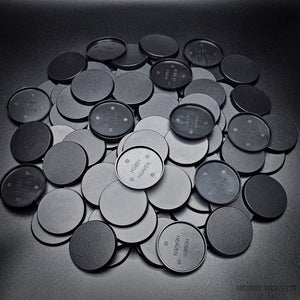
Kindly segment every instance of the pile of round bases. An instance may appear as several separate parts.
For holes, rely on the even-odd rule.
[[[224,56],[222,49],[214,42],[203,39],[189,40],[181,50],[176,41],[170,37],[158,34],[151,34],[141,38],[138,44],[127,44],[118,38],[101,38],[89,43],[85,55],[73,52],[62,53],[51,61],[47,69],[49,80],[36,87],[21,88],[10,97],[7,107],[9,118],[19,126],[13,135],[10,143],[12,155],[20,164],[5,175],[1,183],[1,199],[7,206],[22,207],[37,204],[37,210],[32,219],[31,231],[37,240],[48,245],[58,245],[68,241],[70,256],[75,265],[84,271],[95,271],[121,264],[129,255],[133,246],[145,260],[153,265],[182,273],[194,271],[204,262],[208,248],[220,255],[229,256],[241,255],[250,245],[253,237],[252,219],[273,220],[283,214],[287,205],[287,196],[281,184],[269,175],[279,170],[284,163],[286,155],[297,143],[297,132],[293,124],[283,116],[271,113],[271,101],[264,92],[255,86],[260,74],[258,66],[249,58],[235,54]]]

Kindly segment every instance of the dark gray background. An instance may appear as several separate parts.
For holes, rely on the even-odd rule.
[[[7,118],[6,105],[9,95],[19,88],[25,86],[36,86],[47,79],[46,68],[53,57],[64,51],[78,51],[83,53],[89,41],[102,36],[117,36],[130,43],[135,43],[145,34],[160,33],[172,36],[182,47],[187,40],[198,37],[204,37],[217,41],[227,54],[238,53],[251,57],[261,67],[261,77],[256,85],[269,95],[273,104],[272,111],[286,116],[292,120],[300,133],[300,86],[299,82],[300,34],[300,24],[299,1],[256,1],[255,5],[250,1],[106,1],[58,1],[0,1],[0,79],[1,83],[0,100],[1,156],[0,177],[16,163],[10,154],[9,145],[10,138],[16,128]],[[52,248],[41,245],[31,235],[30,226],[33,210],[26,210],[22,213],[7,209],[0,203],[0,299],[53,299],[57,298],[76,299],[94,298],[101,299],[135,298],[146,299],[254,299],[260,297],[264,299],[300,299],[299,268],[300,257],[299,232],[300,201],[299,144],[287,157],[285,165],[274,177],[282,183],[288,195],[288,206],[284,216],[271,223],[253,222],[254,238],[250,248],[240,257],[228,259],[216,256],[209,251],[204,265],[193,274],[182,276],[174,275],[149,266],[134,252],[121,267],[98,274],[87,274],[77,269],[70,260],[67,245]]]

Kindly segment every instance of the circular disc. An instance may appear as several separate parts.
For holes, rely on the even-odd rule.
[[[57,246],[62,244],[68,241],[71,237],[71,235],[54,235],[47,232],[42,228],[38,221],[37,215],[37,211],[32,218],[31,226],[31,230],[34,237],[40,242],[47,245],[52,246]]]
[[[169,132],[170,128],[169,120],[163,117],[159,116],[149,116],[139,121],[136,125],[134,131],[137,131],[147,129],[155,131],[159,133],[163,136],[164,136]]]
[[[217,121],[219,119],[220,115],[220,108],[216,101],[211,97],[207,95],[199,93],[194,93],[196,94],[191,94],[187,96],[180,100],[179,104],[196,104],[201,106],[207,109],[213,116],[215,121]]]
[[[197,227],[204,227],[209,216],[209,213],[199,212],[197,212],[193,210],[188,207],[184,206],[179,210],[173,212],[172,215],[176,221],[183,221],[191,224]]]
[[[216,81],[216,79],[214,75],[209,71],[203,68],[196,67],[192,67],[191,69],[192,73],[192,80],[201,79],[208,79]]]
[[[148,58],[146,55],[141,52],[138,45],[136,44],[127,44],[127,51],[120,57],[112,61],[113,65],[117,67],[118,68],[128,70],[136,69],[141,67],[147,62]]]
[[[50,129],[52,133],[53,137],[53,145],[58,144],[56,143],[62,142],[67,135],[75,131],[74,130],[74,129],[66,125],[53,125],[55,126],[51,126]]]
[[[110,163],[101,163],[95,165],[89,169],[87,171],[84,175],[82,181],[81,187],[82,193],[84,197],[90,204],[98,206],[99,204],[99,198],[102,192],[107,185],[119,179],[116,177],[114,165]]]
[[[119,241],[123,242],[127,244],[135,244],[144,242],[146,240],[152,235],[156,228],[157,224],[157,217],[155,212],[153,208],[149,205],[146,213],[144,217],[137,223],[131,226],[126,227],[122,227],[112,226],[113,229]]]
[[[167,94],[163,93],[154,93],[150,99],[144,104],[140,106],[139,107],[139,114],[142,119],[151,116],[160,116],[165,118],[169,118],[171,112],[178,104],[177,99]]]
[[[76,182],[83,174],[86,168],[87,164],[87,157],[85,152],[83,148],[79,145],[73,142],[60,142],[49,149],[45,156],[43,163],[43,169],[46,176],[49,181],[54,184],[62,186],[66,185],[70,185]]]
[[[246,204],[256,217],[263,219],[270,220],[278,217],[283,214],[286,208],[287,204],[287,196],[285,191],[281,184],[278,181],[271,177],[266,175],[255,175],[246,182],[244,186],[243,193]]]
[[[178,44],[175,40],[168,36],[157,34],[151,34],[145,36],[140,39],[139,44],[140,48],[151,58],[157,59],[159,58],[163,58],[172,57],[176,56],[179,50]]]
[[[169,150],[168,144],[164,138],[163,136],[162,136],[158,133],[152,130],[142,130],[134,132],[125,140],[123,147],[123,151],[129,148],[140,146],[148,147],[152,149],[159,154],[163,161],[167,158]]]
[[[165,138],[169,146],[169,159],[179,164],[186,165],[191,165],[196,163],[203,159],[206,154],[208,150],[208,142],[207,137],[199,140],[190,140],[184,139],[178,136],[172,131],[170,130]]]
[[[261,90],[254,86],[250,85],[241,85],[236,87],[235,87],[231,93],[231,98],[233,103],[238,110],[243,112],[247,112],[254,113],[259,115],[263,115],[268,114],[271,110],[272,105],[270,100],[268,96]]]
[[[73,79],[71,86],[71,90],[74,96],[80,101],[87,104],[93,104],[110,96],[112,92],[114,85],[113,81],[110,75],[104,70],[95,69],[91,69],[82,72]]]
[[[201,266],[205,259],[207,248],[206,242],[200,231],[194,226],[185,222],[175,222],[168,225],[162,230],[157,239],[157,244],[156,246],[158,255],[163,264],[169,269],[175,272],[184,273],[192,272]]]
[[[118,100],[129,105],[137,106],[147,101],[151,96],[153,92],[153,85],[150,79],[145,75],[139,72],[127,72],[120,75],[116,77],[115,82],[115,87],[113,92],[113,96]]]
[[[99,161],[104,157],[106,150],[106,146],[104,141],[96,137],[90,130],[86,129],[81,129],[83,130],[79,130],[69,133],[64,139],[64,141],[69,141],[74,142],[80,145],[85,150],[88,157],[88,166],[89,166],[93,165]]]
[[[150,72],[150,76],[154,84],[161,88],[169,90],[175,90],[183,87],[187,85],[192,79],[192,72],[189,66],[182,62],[178,60],[172,59],[163,59],[155,63],[151,68]]]
[[[260,170],[260,173],[267,174],[274,173],[280,169],[283,165],[285,161],[285,154],[283,153],[276,154],[268,152],[266,152],[265,155],[265,161],[263,166]]]
[[[93,107],[89,105],[85,105],[80,103],[76,100],[75,99],[71,92],[71,91],[70,87],[66,87],[58,96],[56,104],[57,108],[57,109],[62,116],[73,121],[83,121],[87,119],[89,114]]]
[[[18,123],[25,123],[33,121],[40,121],[46,117],[50,109],[50,103],[49,98],[45,92],[37,88],[27,87],[29,88],[23,88],[14,93],[10,98],[8,102],[7,108],[9,117],[14,121]]]
[[[49,99],[50,99],[50,98],[53,90],[56,86],[57,85],[50,80],[48,80],[44,82],[37,87],[42,90],[48,95]]]
[[[209,155],[215,152],[219,149],[222,144],[223,140],[223,135],[221,130],[217,124],[216,126],[214,126],[212,131],[210,135],[208,137],[208,141],[209,147],[208,152],[207,154]]]
[[[195,185],[200,195],[205,199],[210,202],[217,204],[226,204],[231,202],[235,200],[238,196],[240,192],[240,187],[241,185],[239,176],[237,172],[224,162],[220,161],[209,161],[202,164],[198,169],[196,173],[195,181]]]
[[[95,106],[91,112],[89,118],[89,123],[90,127],[94,134],[106,140],[119,140],[125,135],[133,129],[134,125],[134,114],[130,107],[123,103],[116,101],[108,101],[102,102]]]
[[[198,79],[193,81],[187,85],[184,91],[184,95],[187,96],[191,94],[199,93],[208,95],[212,98],[217,102],[219,106],[223,105],[226,99],[226,96],[224,88],[217,82],[213,80],[207,79]]]
[[[190,41],[184,46],[184,55],[192,65],[205,67],[209,67],[214,66],[220,63],[223,57],[223,51],[218,45],[211,41],[203,39],[195,39]]]
[[[270,128],[263,119],[256,115],[249,113],[242,113],[233,117],[230,121],[228,127],[228,136],[233,144],[239,148],[246,151],[253,152],[264,150],[269,144],[271,136]]]
[[[88,45],[87,50],[87,56],[92,59],[97,61],[104,62],[112,60],[117,58],[123,55],[126,51],[126,46],[125,42],[120,39],[116,38],[104,37],[93,41]]]
[[[24,207],[30,205],[40,199],[45,191],[46,187],[46,179],[41,169],[35,166],[31,165],[20,165],[10,170],[5,174],[1,181],[1,198],[4,204],[13,207]]]
[[[247,174],[254,173],[261,169],[264,164],[265,160],[265,152],[263,151],[253,152],[249,152],[239,149],[232,144],[229,139],[226,139],[223,144],[221,150],[221,154],[225,162],[231,166],[237,171],[241,173]]]
[[[193,189],[187,202],[187,206],[194,210],[195,211],[202,213],[208,213],[209,211],[209,203],[202,197],[200,195],[197,191]]]
[[[221,207],[213,212],[208,219],[206,226],[206,235],[209,242],[213,249],[218,253],[222,255],[229,256],[233,256],[238,255],[244,252],[250,245],[252,241],[253,235],[253,230],[252,225],[249,219],[243,212],[238,209],[231,207]]]
[[[39,223],[42,227],[46,231],[53,234],[65,234],[69,233],[75,229],[83,220],[85,212],[85,206],[83,201],[80,195],[76,192],[72,190],[63,188],[61,189],[57,189],[50,192],[43,197],[38,207],[37,214]]]
[[[174,166],[166,165],[165,168],[164,174],[159,182],[154,186],[146,190],[147,196],[150,203],[155,207],[161,210],[168,211],[174,210],[182,206],[188,199],[190,195],[191,191],[191,182],[187,174],[183,170],[178,167]]]
[[[252,60],[247,57],[240,55],[229,55],[225,56],[221,63],[220,67],[222,72],[226,79],[235,84],[249,84],[255,82],[259,78],[260,74],[258,67]]]
[[[59,55],[54,58],[50,63],[47,70],[49,78],[56,82],[69,82],[79,73],[87,68],[87,59],[82,55],[78,53],[72,52],[68,52]]]
[[[297,130],[293,123],[289,120],[279,115],[271,114],[263,117],[264,121],[267,123],[270,128],[272,133],[271,138],[270,144],[268,146],[268,150],[275,152],[286,152],[290,150],[294,147],[297,142],[298,136]]]
[[[121,182],[117,181],[106,186],[100,196],[99,205],[101,213],[106,220],[110,223],[117,226],[129,226],[139,221],[144,215],[147,209],[148,202],[147,201],[147,197],[144,191],[130,189],[124,186]]]
[[[50,128],[44,123],[35,121],[27,123],[19,127],[14,133],[11,139],[10,144],[10,148],[13,155],[15,159],[21,162],[34,162],[42,159],[45,154],[52,144],[53,140],[52,134]]]
[[[157,254],[156,250],[156,246],[157,238],[163,228],[168,225],[174,222],[172,219],[163,217],[158,217],[157,222],[157,226],[155,231],[151,237],[145,242],[141,244],[139,248],[143,256],[144,257],[145,257],[147,261],[154,265],[159,267],[163,267],[164,266],[160,260]]]
[[[162,159],[158,153],[148,147],[138,146],[139,147],[130,148],[122,152],[117,159],[116,164],[116,173],[120,181],[125,185],[131,188],[136,189],[145,189],[150,187],[157,183],[161,178],[163,174],[164,170],[164,165]]]
[[[71,258],[74,264],[81,269],[87,271],[96,271],[102,268],[109,263],[115,253],[116,247],[116,242],[115,235],[113,231],[110,226],[100,221],[90,221],[83,224],[73,233],[69,246],[69,250]]]
[[[195,140],[203,138],[209,135],[212,131],[215,125],[214,118],[210,112],[203,107],[195,104],[181,104],[174,109],[171,113],[170,118],[170,124],[171,128],[175,133],[184,138]]]

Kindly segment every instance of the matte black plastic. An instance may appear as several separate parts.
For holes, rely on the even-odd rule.
[[[10,143],[10,147],[12,154],[14,158],[21,162],[35,162],[39,161],[43,158],[47,151],[52,145],[53,141],[53,137],[50,128],[44,123],[36,121],[37,122],[31,122],[24,124],[17,129],[14,133],[11,139]]]
[[[264,121],[267,123],[271,130],[271,138],[270,143],[268,146],[269,150],[277,153],[286,152],[290,151],[296,144],[298,139],[298,133],[296,128],[292,122],[285,117],[278,115],[274,114],[270,114],[263,117]]]
[[[230,166],[223,162],[214,160],[203,163],[198,169],[196,173],[195,180],[195,185],[198,191],[203,198],[212,203],[219,204],[226,204],[231,202],[235,200],[238,196],[240,192],[241,183],[240,182],[240,178],[237,172]]]
[[[260,73],[258,66],[249,58],[242,55],[234,54],[232,55],[228,55],[224,57],[221,63],[220,67],[223,74],[228,81],[234,84],[248,84],[253,83],[259,79]]]
[[[69,250],[71,258],[74,264],[79,268],[85,271],[92,272],[97,271],[106,266],[113,257],[115,253],[116,247],[116,242],[115,235],[112,229],[106,224],[100,221],[90,221],[83,224],[73,233],[69,246]]]
[[[246,204],[255,217],[260,218],[266,220],[271,220],[277,218],[284,213],[287,205],[287,196],[285,191],[281,184],[278,181],[271,177],[266,175],[256,175],[252,177],[245,183],[243,191],[244,199]]]
[[[174,109],[171,113],[170,118],[170,125],[172,130],[181,137],[194,140],[198,140],[207,136],[210,135],[214,127],[215,123],[214,117],[212,115],[208,110],[201,106],[194,104],[181,104]]]
[[[161,59],[152,66],[150,72],[150,76],[154,84],[163,89],[170,90],[176,90],[182,88],[192,81],[192,72],[189,66],[179,60],[171,59]]]
[[[49,78],[56,82],[69,83],[74,77],[87,68],[87,60],[84,56],[79,53],[73,52],[67,52],[59,55],[54,58],[50,63],[47,70]]]
[[[213,80],[209,79],[198,79],[191,82],[191,83],[187,85],[184,91],[184,96],[188,96],[188,95],[196,93],[200,93],[205,94],[211,97],[217,102],[220,107],[224,104],[226,97],[225,91],[223,87],[217,82]]]
[[[135,44],[127,44],[126,46],[127,50],[123,55],[118,58],[113,60],[112,64],[118,68],[126,70],[132,70],[137,69],[141,67],[147,62],[148,58],[145,54],[140,51],[139,45]]]
[[[126,46],[125,42],[118,38],[110,37],[104,37],[93,41],[88,45],[87,50],[87,56],[92,59],[97,61],[104,62],[110,61],[119,57],[123,55],[126,51]]]
[[[242,253],[247,250],[250,245],[252,241],[253,235],[253,230],[252,225],[248,217],[240,210],[236,208],[230,207],[221,207],[213,212],[208,219],[206,226],[206,236],[210,245],[211,245],[212,249],[221,255],[228,256],[236,256]]]
[[[14,93],[9,99],[7,106],[8,115],[14,122],[19,123],[27,123],[33,121],[40,121],[46,117],[50,109],[50,103],[48,95],[42,90],[37,88],[31,87],[26,87],[28,88],[23,88]]]
[[[28,206],[39,200],[45,191],[46,189],[46,179],[41,169],[36,166],[32,165],[20,165],[13,168],[7,172],[1,180],[1,198],[4,204],[8,206],[15,207],[23,207]]]
[[[90,113],[89,118],[89,123],[90,127],[94,134],[106,140],[119,140],[125,135],[133,129],[134,123],[134,114],[130,107],[124,103],[112,100],[108,100],[100,103],[93,108]]]
[[[233,104],[239,111],[243,112],[247,112],[254,113],[260,115],[264,115],[270,113],[272,105],[271,101],[267,95],[263,91],[256,87],[251,85],[239,85],[232,90],[231,95],[231,99]]]
[[[114,85],[113,81],[111,77],[106,70],[94,69],[91,69],[84,71],[77,75],[72,81],[71,90],[73,94],[77,99],[85,104],[94,104],[104,99],[108,98],[111,94],[113,90]]]
[[[185,222],[174,222],[174,223],[167,225],[159,235],[157,241],[157,253],[162,262],[169,270],[180,273],[189,273],[199,268],[206,258],[207,247],[205,239],[197,227]]]
[[[142,73],[133,71],[132,72],[128,72],[118,75],[115,80],[115,85],[113,95],[118,101],[125,103],[129,105],[136,106],[140,105],[147,101],[151,96],[153,92],[153,85],[150,79]]]
[[[59,189],[56,189],[48,193],[44,196],[39,204],[38,208],[37,213],[38,220],[43,229],[52,234],[67,234],[73,231],[83,220],[85,213],[85,205],[81,197],[78,193],[70,189],[63,188]]]
[[[87,164],[87,156],[83,148],[79,144],[72,142],[64,141],[55,145],[49,149],[45,156],[43,163],[43,170],[48,180],[52,183],[59,186],[71,185],[81,178],[86,168]]]
[[[171,37],[159,34],[150,34],[145,36],[140,39],[139,44],[140,48],[150,57],[156,59],[161,58],[172,57],[176,56],[179,50],[179,48],[177,42],[172,38]]]
[[[184,55],[192,65],[203,67],[211,67],[216,65],[220,63],[223,57],[223,52],[221,48],[215,43],[211,41],[203,39],[195,39],[186,43],[184,47]]]
[[[253,152],[261,151],[265,149],[269,145],[271,137],[271,132],[270,128],[266,122],[262,118],[257,115],[250,113],[240,113],[242,114],[235,115],[230,121],[228,125],[228,136],[232,143],[239,148],[246,151]]]

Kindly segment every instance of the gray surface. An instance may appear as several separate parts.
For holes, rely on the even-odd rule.
[[[9,140],[16,127],[6,118],[6,105],[9,95],[20,87],[27,85],[38,85],[47,79],[46,74],[47,65],[53,57],[62,52],[71,50],[83,53],[87,44],[95,38],[108,35],[117,36],[131,43],[137,42],[141,36],[154,32],[169,34],[177,40],[182,47],[189,38],[204,37],[217,41],[223,48],[226,54],[239,53],[250,57],[261,67],[261,77],[257,85],[268,94],[272,101],[273,111],[289,117],[300,131],[300,86],[298,82],[300,65],[299,32],[300,19],[299,8],[295,1],[260,1],[254,5],[249,1],[234,1],[230,3],[223,1],[158,1],[139,3],[135,1],[118,5],[116,1],[107,1],[106,5],[96,1],[83,2],[59,1],[45,2],[14,1],[10,2],[2,0],[0,6],[0,54],[1,84],[0,97],[1,159],[0,176],[16,164],[9,151]],[[199,270],[189,275],[177,276],[149,266],[133,251],[126,262],[117,268],[98,274],[88,274],[77,269],[70,259],[67,245],[56,247],[47,247],[38,243],[31,234],[30,224],[33,211],[16,212],[5,208],[0,202],[0,294],[2,299],[174,299],[290,299],[300,298],[300,240],[299,236],[300,196],[300,161],[300,144],[287,156],[285,166],[274,176],[285,187],[288,197],[288,208],[280,219],[270,223],[253,222],[254,238],[250,248],[242,255],[236,258],[226,259],[208,252],[206,260]]]

